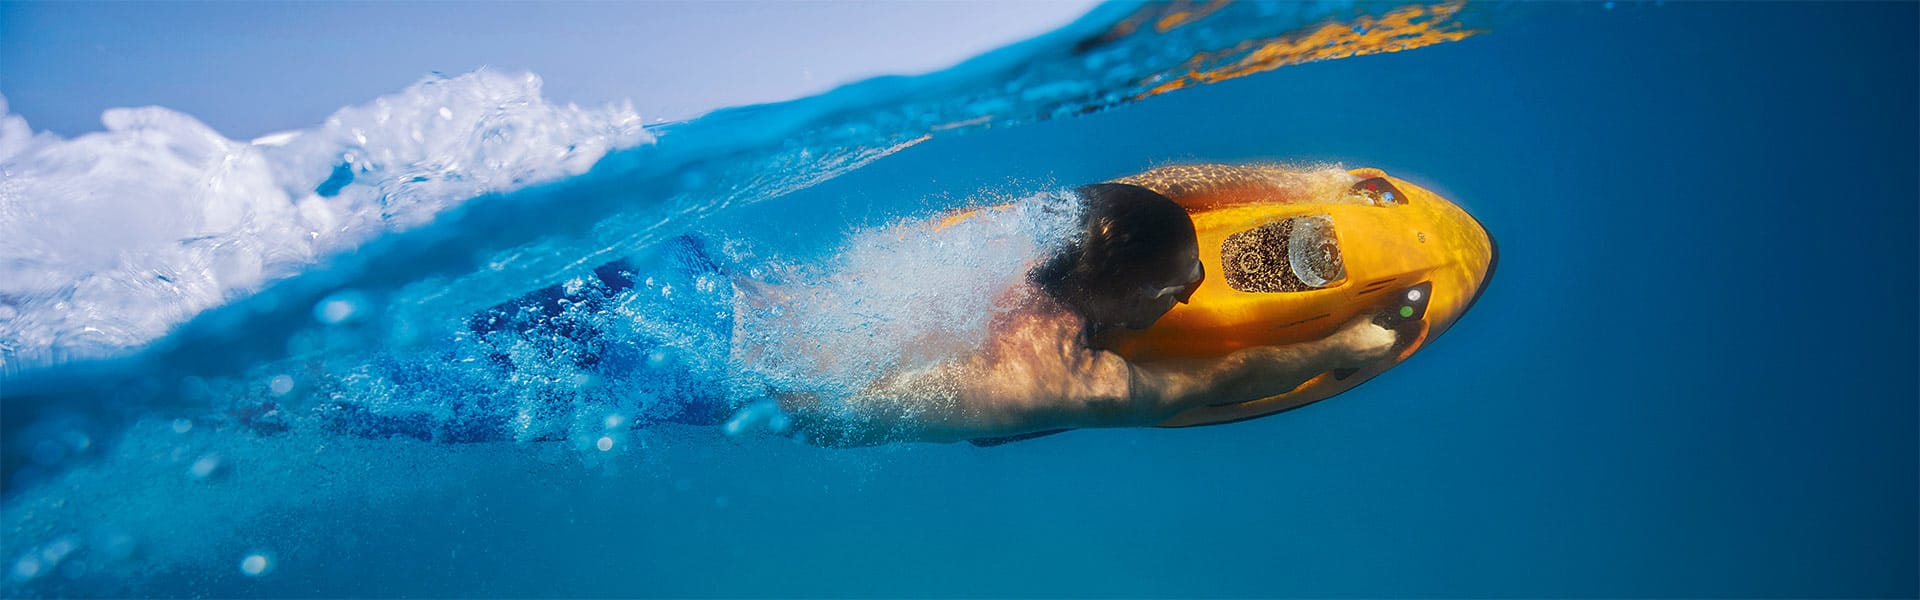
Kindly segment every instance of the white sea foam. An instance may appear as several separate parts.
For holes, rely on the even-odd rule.
[[[772,382],[776,386],[843,397],[894,371],[923,368],[973,352],[987,337],[989,322],[1020,288],[1028,269],[1071,236],[1079,217],[1079,203],[1074,195],[1063,191],[1038,194],[936,224],[914,221],[855,232],[829,263],[820,267],[803,267],[776,286],[756,286],[744,295],[749,306],[762,301],[774,306],[768,310],[745,310],[742,329],[748,336],[744,383]]]
[[[550,104],[541,97],[538,77],[483,70],[451,78],[430,77],[394,95],[339,110],[319,127],[270,135],[248,143],[227,138],[190,116],[160,107],[111,109],[101,116],[107,131],[68,138],[32,131],[23,116],[10,114],[0,97],[0,372],[78,357],[109,355],[151,341],[187,318],[386,232],[414,227],[469,198],[584,172],[610,150],[651,142],[638,115],[626,104],[595,109]]]

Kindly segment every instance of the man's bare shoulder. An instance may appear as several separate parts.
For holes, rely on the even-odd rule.
[[[1113,353],[1092,348],[1087,343],[1085,320],[1066,306],[1042,294],[1010,307],[996,318],[988,342],[967,368],[974,376],[966,379],[968,401],[999,419],[1034,426],[1041,423],[1048,428],[1093,426],[1110,418],[1109,413],[1124,410],[1129,398],[1129,367],[1125,361]]]
[[[997,302],[997,310],[989,328],[986,353],[1019,349],[1049,349],[1059,351],[1076,346],[1082,346],[1086,324],[1083,318],[1064,304],[1030,286],[1023,286],[1010,291]]]

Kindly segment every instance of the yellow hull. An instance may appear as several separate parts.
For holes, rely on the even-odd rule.
[[[1178,305],[1152,326],[1115,342],[1115,352],[1133,361],[1224,355],[1246,347],[1295,343],[1321,339],[1357,317],[1405,310],[1412,315],[1401,332],[1416,333],[1395,356],[1354,372],[1323,373],[1290,392],[1258,400],[1191,409],[1159,424],[1165,428],[1227,423],[1268,415],[1337,395],[1399,364],[1444,332],[1471,306],[1490,278],[1497,253],[1492,239],[1478,222],[1453,203],[1429,191],[1374,169],[1349,170],[1360,180],[1384,180],[1379,189],[1396,191],[1388,202],[1356,201],[1353,196],[1334,198],[1285,198],[1256,186],[1217,186],[1203,191],[1149,180],[1137,182],[1169,196],[1188,210],[1194,221],[1207,276],[1188,304]],[[1331,224],[1344,276],[1323,281],[1309,273],[1309,285],[1294,279],[1286,291],[1246,291],[1266,285],[1245,275],[1251,264],[1270,259],[1250,250],[1248,232],[1303,218]],[[1416,314],[1408,304],[1419,305],[1424,315]]]

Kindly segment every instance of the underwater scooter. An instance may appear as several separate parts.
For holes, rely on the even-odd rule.
[[[1376,169],[1362,168],[1348,171],[1358,181],[1338,197],[1304,199],[1287,197],[1257,184],[1212,186],[1196,191],[1146,177],[1129,182],[1162,193],[1187,209],[1194,222],[1202,262],[1208,274],[1187,304],[1177,305],[1148,329],[1123,334],[1113,345],[1116,352],[1130,361],[1222,356],[1243,348],[1305,342],[1323,338],[1351,320],[1371,313],[1377,323],[1398,333],[1399,341],[1390,357],[1366,367],[1324,372],[1286,393],[1258,400],[1193,408],[1160,423],[1159,427],[1183,427],[1229,423],[1273,414],[1340,394],[1400,364],[1450,328],[1468,310],[1484,290],[1497,263],[1497,247],[1480,223],[1448,199]],[[1256,173],[1260,167],[1221,167]]]

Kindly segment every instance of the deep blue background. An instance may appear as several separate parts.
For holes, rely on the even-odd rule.
[[[1238,426],[1176,431],[1087,432],[949,458],[954,466],[902,465],[879,476],[863,510],[791,531],[865,573],[886,593],[1229,595],[1914,595],[1916,591],[1916,298],[1917,114],[1915,4],[1710,4],[1534,5],[1490,35],[1416,51],[1301,66],[1161,97],[1095,117],[931,143],[785,202],[785,206],[843,202],[854,211],[897,195],[933,195],[1026,181],[1091,182],[1170,161],[1337,160],[1427,182],[1478,215],[1502,245],[1501,271],[1476,309],[1424,354],[1353,393],[1310,408]],[[827,567],[790,573],[827,590],[848,571]]]
[[[933,140],[829,183],[714,222],[715,234],[747,236],[797,252],[826,248],[846,227],[968,202],[971,194],[1097,181],[1172,161],[1329,160],[1372,166],[1430,185],[1474,212],[1500,241],[1503,262],[1488,294],[1441,342],[1353,393],[1284,415],[1231,426],[1178,430],[1086,431],[992,449],[935,445],[835,452],[774,441],[657,443],[626,477],[543,468],[511,446],[448,449],[448,461],[478,472],[432,493],[296,512],[285,522],[246,523],[241,533],[276,548],[277,571],[250,581],[229,566],[246,548],[225,548],[176,590],[209,595],[478,595],[1563,596],[1912,596],[1916,594],[1916,209],[1917,61],[1915,4],[1711,4],[1533,5],[1488,35],[1422,50],[1308,65],[1167,95],[1099,115]]]

